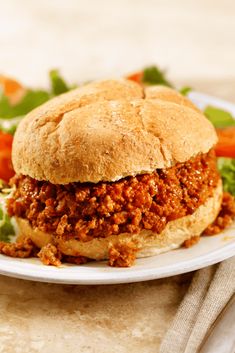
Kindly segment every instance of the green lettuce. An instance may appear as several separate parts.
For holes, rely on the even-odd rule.
[[[212,106],[207,106],[204,111],[205,116],[209,119],[216,129],[217,128],[225,128],[231,126],[235,126],[235,121],[231,113],[228,112],[219,108]]]
[[[9,134],[14,135],[14,134],[19,123],[22,120],[23,116],[19,116],[19,117],[8,119],[4,119],[0,118],[0,131],[2,131]]]
[[[235,196],[235,159],[222,157],[218,157],[220,158],[217,158],[217,163],[218,169],[221,175],[223,182],[223,187],[225,191],[229,192],[233,195]]]
[[[51,95],[47,92],[42,90],[28,90],[25,95],[19,103],[15,105],[13,105],[10,103],[8,98],[3,94],[1,95],[0,100],[0,118],[5,119],[9,119],[24,115],[26,114],[38,106],[49,100],[50,96]]]
[[[60,75],[58,71],[59,70],[51,70],[49,73],[50,80],[51,84],[51,93],[56,96],[66,92],[70,90],[70,88],[65,81]]]
[[[143,82],[150,85],[164,85],[169,87],[173,87],[172,85],[167,79],[164,71],[160,70],[157,66],[149,66],[151,67],[146,67],[143,71]]]
[[[180,93],[185,96],[187,96],[189,92],[190,93],[192,90],[192,88],[188,86],[186,86],[182,87],[179,91],[179,93]]]
[[[175,88],[174,85],[170,82],[169,81],[166,76],[166,72],[165,72],[157,67],[158,66],[151,66],[143,69],[143,73],[142,82],[148,85],[161,85],[166,86],[171,88]],[[192,88],[188,86],[185,86],[180,89],[179,88],[179,93],[186,96],[191,90],[192,92]]]
[[[2,92],[0,95],[0,131],[6,132],[12,134],[14,134],[17,127],[20,121],[24,116],[35,108],[39,106],[55,96],[68,91],[71,89],[75,88],[75,86],[69,86],[65,81],[59,74],[58,70],[52,70],[49,74],[50,82],[50,86],[49,90],[34,89],[27,89],[26,93],[20,102],[14,105],[12,105],[7,97]]]
[[[11,189],[6,189],[4,184],[0,179],[0,241],[9,242],[10,242],[12,237],[15,236],[15,230],[12,222],[12,218],[9,217],[5,206],[6,199],[9,194],[11,191]]]

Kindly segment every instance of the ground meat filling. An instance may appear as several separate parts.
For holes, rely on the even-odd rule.
[[[18,258],[26,258],[36,256],[38,250],[30,238],[25,238],[24,240],[19,242],[13,243],[0,242],[0,254],[3,254],[11,257]]]
[[[97,237],[106,237],[112,234],[129,233],[139,233],[143,228],[160,234],[169,221],[191,214],[212,195],[219,179],[214,151],[199,155],[184,163],[179,163],[173,167],[156,171],[151,174],[145,174],[134,177],[128,177],[116,182],[101,182],[97,184],[85,183],[73,183],[65,185],[55,185],[45,181],[38,181],[27,176],[15,176],[11,181],[16,187],[13,197],[8,200],[8,211],[11,216],[16,216],[28,219],[31,225],[45,232],[54,233],[57,237],[74,238],[83,241],[88,241]]]
[[[232,223],[235,218],[235,199],[232,195],[227,192],[224,192],[221,206],[220,211],[217,217],[213,223],[207,227],[203,233],[205,235],[214,235],[219,233],[232,224]]]

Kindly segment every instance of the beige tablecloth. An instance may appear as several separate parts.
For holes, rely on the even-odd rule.
[[[231,300],[235,294],[235,256],[219,264],[202,269],[196,272],[194,276],[191,284],[183,300],[171,325],[163,339],[159,353],[173,353],[197,353],[207,337],[216,321],[223,310]],[[222,331],[217,334],[225,335]],[[228,336],[226,339],[233,338]]]

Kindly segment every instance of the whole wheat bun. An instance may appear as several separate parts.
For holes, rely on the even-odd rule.
[[[125,245],[134,242],[139,250],[136,257],[145,257],[159,254],[166,251],[180,247],[185,241],[193,236],[198,236],[204,231],[206,227],[214,221],[220,209],[222,194],[222,184],[220,180],[218,185],[214,190],[213,196],[207,199],[206,203],[198,207],[196,211],[192,214],[169,222],[166,226],[162,233],[158,234],[145,230],[142,231],[138,234],[131,234],[125,233],[118,235],[114,235],[104,238],[97,238],[87,242],[83,242],[73,239],[66,241],[58,240],[51,234],[45,233],[36,228],[33,229],[27,220],[19,218],[16,219],[19,230],[19,235],[18,239],[21,240],[25,237],[30,237],[35,245],[41,248],[49,243],[56,244],[57,247],[63,254],[73,256],[85,256],[97,260],[103,260],[108,258],[109,248],[119,244]]]
[[[85,182],[114,181],[127,176],[152,172],[157,168],[168,168],[179,162],[185,162],[195,155],[208,152],[217,141],[216,131],[211,124],[203,115],[188,99],[172,89],[159,86],[144,88],[133,81],[124,80],[109,80],[91,83],[55,98],[29,113],[21,122],[14,137],[12,158],[14,168],[17,174],[27,175],[38,180],[46,180],[56,184],[64,184],[72,182]]]

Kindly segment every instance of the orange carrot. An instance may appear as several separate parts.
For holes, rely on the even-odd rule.
[[[136,72],[128,76],[127,77],[128,80],[131,80],[136,82],[140,84],[142,84],[143,73],[141,70],[140,72]]]
[[[4,93],[8,98],[11,104],[16,104],[21,101],[26,92],[25,88],[18,82],[15,80],[5,76],[1,75],[0,76],[0,89],[1,87]]]
[[[215,148],[216,154],[219,157],[226,157],[235,158],[235,127],[227,127],[229,128],[221,129],[217,129],[217,133],[219,138],[219,141]]]

